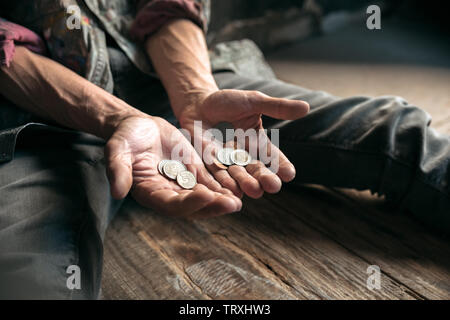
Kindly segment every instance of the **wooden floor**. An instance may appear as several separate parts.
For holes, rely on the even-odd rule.
[[[365,192],[329,189],[318,186],[288,187],[279,194],[256,200],[245,199],[243,212],[207,221],[189,222],[171,219],[140,207],[130,199],[108,230],[105,242],[105,260],[103,276],[103,298],[108,299],[450,299],[450,242],[444,237],[422,227],[419,223],[386,207],[384,201]],[[434,118],[433,126],[440,131],[450,134],[450,67],[412,63],[404,65],[378,62],[375,68],[372,61],[361,62],[313,60],[312,47],[321,53],[329,41],[312,40],[298,46],[282,50],[269,56],[271,64],[280,78],[314,89],[325,90],[343,96],[358,94],[378,95],[383,94],[394,94],[403,96],[413,103],[425,108]],[[367,268],[372,265],[380,266],[381,273],[381,289],[372,291],[367,288]],[[352,31],[344,30],[341,34],[344,38]],[[340,46],[340,53],[345,56],[345,49]]]
[[[302,188],[286,189],[279,195],[245,201],[245,209],[240,213],[208,221],[187,222],[168,218],[145,210],[131,201],[127,205],[127,209],[110,227],[105,245],[105,258],[103,294],[106,299],[446,299],[450,298],[450,246],[444,239],[434,236],[416,223],[385,208],[381,202],[350,191],[332,190],[314,186],[306,186]],[[381,270],[381,289],[372,291],[367,288],[367,268],[371,265],[378,265]]]

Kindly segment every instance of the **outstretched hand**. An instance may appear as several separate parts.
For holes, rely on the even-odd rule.
[[[239,211],[242,205],[241,200],[220,185],[208,171],[188,140],[173,126],[162,118],[147,116],[138,117],[134,116],[121,121],[106,145],[105,155],[107,162],[107,172],[113,197],[119,199],[124,198],[130,190],[132,195],[140,205],[152,208],[169,215],[191,219],[206,218],[233,212]],[[187,168],[196,176],[198,183],[192,190],[184,190],[173,181],[169,180],[160,174],[157,167],[160,161],[164,159],[170,159],[173,148],[183,149],[187,154],[182,155],[188,160]]]
[[[195,99],[196,103],[186,107],[178,116],[181,126],[194,135],[194,121],[202,120],[202,130],[207,130],[222,122],[230,122],[235,129],[263,129],[261,116],[265,115],[273,118],[285,120],[294,120],[305,116],[309,110],[309,104],[303,101],[274,98],[257,91],[227,90],[219,90],[199,99]],[[267,154],[273,159],[277,159],[279,164],[276,172],[272,172],[260,160],[243,167],[233,165],[226,170],[220,169],[212,164],[207,165],[208,169],[223,186],[232,191],[236,195],[241,196],[243,192],[249,196],[255,198],[261,197],[264,192],[275,193],[279,191],[283,182],[291,181],[295,176],[296,172],[294,166],[280,150],[265,137],[264,148],[267,148]],[[202,134],[203,148],[217,149],[221,147]]]

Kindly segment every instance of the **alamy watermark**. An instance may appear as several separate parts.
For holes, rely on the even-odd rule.
[[[366,13],[369,15],[366,22],[366,25],[369,30],[380,30],[381,28],[381,10],[379,6],[377,5],[371,5],[367,8]]]
[[[66,285],[69,290],[80,290],[81,288],[81,270],[79,266],[75,265],[71,265],[66,269],[66,273],[71,275],[67,277],[66,284]]]
[[[258,160],[274,173],[278,172],[280,160],[279,143],[279,129],[255,129],[251,128],[246,130],[240,129],[227,129],[223,131],[216,128],[211,128],[205,129],[202,121],[194,121],[193,137],[190,132],[184,129],[179,129],[187,140],[192,142],[193,147],[202,160],[205,165],[212,165],[216,158],[217,151],[224,147],[244,149],[249,153],[254,161]],[[179,161],[185,164],[192,164],[193,159],[191,146],[180,140],[179,131],[174,131],[170,141],[172,146],[171,155],[170,159]]]
[[[81,29],[81,24],[82,20],[81,11],[80,7],[76,5],[71,5],[67,7],[66,12],[69,16],[66,21],[66,25],[69,30],[77,30]],[[375,5],[368,6],[366,11],[367,15],[369,15],[366,21],[366,25],[369,30],[381,30],[381,9],[379,5]]]
[[[367,269],[366,271],[369,276],[368,276],[366,284],[367,288],[368,289],[372,291],[375,290],[380,290],[381,288],[381,270],[379,266],[375,265],[370,265]]]
[[[66,25],[69,30],[74,30],[74,29],[78,30],[81,29],[81,10],[79,6],[75,5],[72,5],[68,6],[66,11],[69,16],[66,21]]]

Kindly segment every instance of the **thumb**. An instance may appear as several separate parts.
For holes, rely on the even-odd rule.
[[[131,188],[133,179],[132,174],[132,165],[131,154],[126,146],[126,142],[113,137],[108,142],[105,148],[105,156],[107,163],[107,174],[110,185],[111,194],[114,198],[119,200],[125,198]]]
[[[293,120],[298,119],[306,115],[309,111],[309,105],[307,102],[298,100],[292,100],[281,98],[277,98],[271,97],[260,92],[250,92],[249,95],[248,100],[252,105],[253,109],[258,113],[263,114],[270,117],[283,120]]]

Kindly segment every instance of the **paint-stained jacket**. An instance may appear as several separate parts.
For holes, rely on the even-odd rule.
[[[61,63],[97,85],[112,93],[113,85],[107,50],[107,41],[108,37],[113,40],[139,69],[146,73],[154,75],[151,64],[142,47],[142,32],[135,32],[145,30],[156,31],[159,25],[164,23],[167,19],[179,17],[189,19],[196,23],[206,32],[209,19],[210,6],[209,0],[60,0],[42,0],[38,1],[24,0],[16,0],[0,5],[0,16],[34,31],[43,37],[51,58]],[[73,26],[73,18],[77,17],[77,12],[81,12],[80,28],[69,28],[68,24]],[[155,14],[165,11],[155,19]],[[141,21],[149,17],[151,21]]]
[[[46,55],[77,73],[91,82],[113,93],[113,82],[107,48],[113,42],[122,49],[132,62],[143,72],[156,77],[150,61],[142,47],[143,39],[154,32],[168,20],[175,18],[184,18],[189,19],[198,25],[206,32],[210,17],[210,0],[38,0],[0,1],[0,62],[3,66],[13,59],[14,45],[24,45],[34,52]],[[273,73],[265,62],[262,53],[250,39],[219,44],[209,51],[213,70],[229,70],[248,77],[274,77]],[[28,114],[16,108],[3,105],[0,109],[0,163],[12,160],[17,136],[25,127],[32,125]],[[68,28],[74,21],[69,19],[74,13],[72,5],[80,9],[80,28]]]

